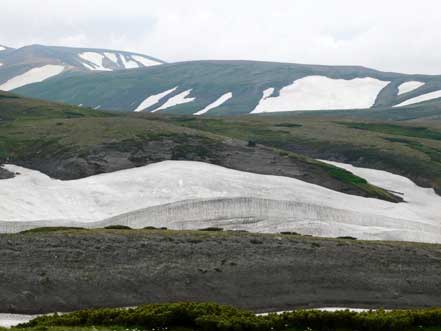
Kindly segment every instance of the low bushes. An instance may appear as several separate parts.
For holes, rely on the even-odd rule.
[[[388,311],[381,310],[357,313],[349,311],[342,311],[332,312],[312,310],[301,310],[280,314],[271,314],[264,316],[257,316],[251,312],[227,306],[208,303],[177,303],[173,304],[160,304],[146,305],[131,309],[103,309],[85,310],[63,315],[43,316],[21,326],[33,329],[46,326],[111,326],[140,327],[146,329],[184,327],[204,331],[263,331],[272,330],[277,331],[288,330],[343,331],[405,331],[422,330],[429,327],[441,327],[441,309],[404,310]]]

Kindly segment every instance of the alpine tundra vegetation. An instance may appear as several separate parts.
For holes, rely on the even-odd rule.
[[[441,331],[441,94],[439,1],[416,1],[282,0],[269,4],[261,1],[169,0],[126,0],[123,4],[104,0],[2,0],[0,18],[0,331]]]

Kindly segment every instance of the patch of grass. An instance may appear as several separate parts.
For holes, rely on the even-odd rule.
[[[426,127],[403,126],[394,124],[388,124],[380,123],[382,124],[372,123],[351,123],[341,122],[339,123],[348,127],[361,130],[365,130],[388,134],[394,135],[420,138],[436,140],[441,140],[441,132],[432,130]]]
[[[111,226],[106,226],[105,229],[116,230],[132,230],[132,228],[128,226],[122,225],[109,225]]]
[[[26,230],[19,233],[22,234],[27,234],[42,233],[59,232],[61,231],[84,230],[84,228],[78,227],[40,227],[38,228],[33,228],[35,229]]]
[[[293,123],[278,123],[273,125],[276,127],[280,127],[293,128],[299,128],[303,126],[301,124]]]

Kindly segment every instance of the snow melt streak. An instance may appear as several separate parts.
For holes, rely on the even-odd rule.
[[[439,98],[441,98],[441,90],[437,90],[439,91],[436,91],[418,96],[407,100],[399,104],[394,106],[395,107],[399,107],[414,104]]]
[[[79,54],[79,57],[93,64],[94,66],[92,67],[85,63],[82,64],[91,70],[104,71],[112,71],[111,69],[104,67],[103,62],[105,56],[101,54],[93,52],[85,52]]]
[[[158,103],[162,98],[175,91],[178,87],[174,87],[176,88],[171,89],[155,95],[152,95],[146,98],[134,111],[135,112],[139,112],[144,110]]]
[[[132,59],[142,64],[143,66],[147,67],[152,66],[159,65],[162,63],[143,57],[144,56],[132,55]]]
[[[56,65],[45,65],[45,66],[32,69],[24,73],[9,80],[0,86],[0,90],[9,91],[26,85],[43,81],[51,77],[58,75],[64,71],[64,66]]]
[[[264,97],[253,111],[253,113],[304,110],[320,110],[343,109],[360,109],[369,108],[373,106],[379,93],[389,82],[383,81],[368,77],[366,78],[356,78],[351,80],[339,79],[333,79],[323,76],[308,76],[297,80],[291,84],[281,89],[278,97]],[[266,90],[268,94],[270,89]]]
[[[129,57],[129,59],[127,59],[125,55],[121,54],[120,53],[120,57],[122,61],[123,65],[126,69],[132,69],[139,68],[139,67],[138,63],[134,61]]]
[[[233,97],[232,92],[229,92],[223,95],[215,101],[203,109],[193,114],[196,115],[201,115],[206,113],[210,110],[216,108],[220,106]]]
[[[195,98],[187,98],[191,93],[191,89],[180,93],[176,96],[172,97],[165,103],[160,107],[152,111],[152,112],[156,112],[160,110],[162,110],[181,104],[183,104],[191,102],[195,100]]]

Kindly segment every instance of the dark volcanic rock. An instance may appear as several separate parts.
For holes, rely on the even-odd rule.
[[[144,303],[182,301],[210,301],[234,305],[259,311],[288,309],[298,307],[343,306],[370,307],[421,307],[441,305],[441,246],[405,243],[367,242],[348,240],[319,239],[292,235],[263,235],[227,232],[199,232],[106,230],[80,231],[11,235],[0,235],[0,312],[37,313],[74,310],[88,307],[131,306]]]

